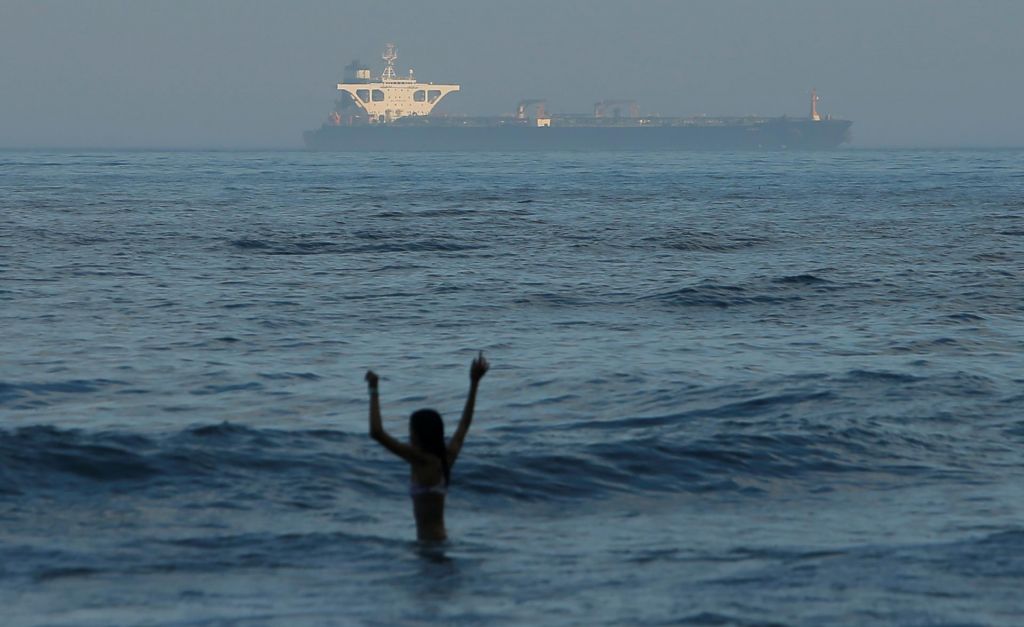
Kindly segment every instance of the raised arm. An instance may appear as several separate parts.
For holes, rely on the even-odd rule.
[[[470,388],[459,424],[448,445],[448,464],[450,468],[454,464],[461,450],[465,438],[471,424],[474,412],[477,391],[480,381],[489,369],[489,364],[481,352],[471,365],[470,376]]]
[[[427,461],[425,456],[409,445],[401,442],[393,437],[384,430],[381,416],[378,389],[379,377],[372,371],[367,371],[365,378],[368,386],[369,398],[369,429],[371,437],[391,452],[411,463],[423,463]]]

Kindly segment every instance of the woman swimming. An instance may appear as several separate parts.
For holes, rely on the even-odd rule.
[[[406,444],[389,435],[382,426],[378,390],[378,376],[372,371],[367,371],[365,378],[368,384],[370,401],[369,416],[370,436],[384,447],[410,464],[411,471],[409,492],[412,499],[418,539],[435,541],[447,539],[444,518],[444,508],[451,470],[458,456],[472,420],[478,386],[490,366],[481,352],[472,362],[470,372],[470,388],[459,424],[450,441],[445,445],[443,421],[439,413],[431,409],[422,409],[411,414],[409,422],[410,442]]]

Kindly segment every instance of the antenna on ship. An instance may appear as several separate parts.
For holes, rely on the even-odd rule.
[[[821,117],[817,110],[816,106],[820,99],[816,93],[816,89],[812,88],[811,97],[811,104],[810,119],[813,121],[820,121]]]
[[[391,43],[387,43],[382,58],[387,64],[387,65],[382,75],[382,81],[395,80],[395,73],[394,64],[398,57],[395,44]]]

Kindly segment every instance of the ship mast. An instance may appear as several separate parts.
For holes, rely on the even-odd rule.
[[[395,80],[396,75],[395,74],[394,64],[398,57],[395,44],[391,43],[387,43],[382,58],[387,64],[382,74],[382,82],[385,82]]]

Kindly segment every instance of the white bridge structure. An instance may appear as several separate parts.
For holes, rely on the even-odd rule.
[[[398,57],[394,43],[387,45],[382,57],[387,64],[378,81],[372,83],[369,69],[357,69],[354,82],[337,83],[337,89],[350,97],[357,107],[363,111],[371,123],[385,123],[407,116],[428,116],[442,98],[450,93],[460,91],[460,85],[450,84],[420,83],[416,80],[411,69],[407,78],[397,77],[394,65]]]

